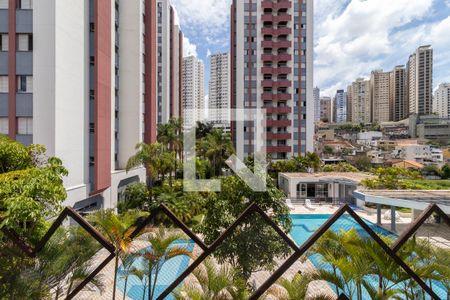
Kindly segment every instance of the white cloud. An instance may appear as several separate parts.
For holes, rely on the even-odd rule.
[[[183,22],[189,26],[194,25],[205,25],[205,27],[216,29],[221,27],[227,23],[228,18],[230,11],[230,0],[172,0],[173,5],[175,6]]]
[[[402,37],[401,32],[406,32],[410,29],[403,29],[415,21],[421,20],[429,14],[432,8],[433,0],[414,1],[406,0],[353,0],[349,3],[345,0],[321,0],[316,7],[315,62],[315,84],[324,89],[324,94],[333,95],[337,88],[345,88],[350,82],[359,77],[368,75],[373,69],[377,69],[390,64],[389,68],[405,62],[408,56],[419,44],[416,38],[405,39],[406,45],[400,42],[396,37]],[[409,33],[414,35],[414,30]]]
[[[210,49],[208,47],[207,52],[207,57],[211,56],[211,54],[212,54]]]
[[[190,42],[189,37],[188,39],[185,35],[183,38],[183,57],[192,56],[198,57],[197,49],[197,45],[194,44]]]

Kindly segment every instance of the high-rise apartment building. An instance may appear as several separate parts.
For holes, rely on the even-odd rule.
[[[230,88],[230,57],[229,53],[218,53],[210,56],[210,70],[209,93],[209,112],[214,115],[208,117],[214,122],[215,126],[221,128],[229,130],[230,126],[230,97],[231,93]]]
[[[145,0],[148,17],[148,25],[146,28],[146,55],[151,63],[145,65],[150,75],[146,77],[146,86],[150,87],[149,104],[146,109],[152,121],[148,125],[146,129],[146,142],[152,142],[156,141],[156,128],[152,124],[166,123],[173,117],[177,118],[183,116],[182,107],[182,86],[183,36],[177,20],[177,14],[169,0]]]
[[[407,64],[408,76],[408,84],[409,114],[427,115],[432,113],[433,87],[433,50],[431,46],[421,46],[410,56]]]
[[[438,89],[436,90],[433,102],[433,113],[439,114],[438,115],[442,118],[449,118],[450,120],[450,83],[444,83],[440,84]]]
[[[264,0],[233,0],[231,10],[231,108],[265,108],[267,121],[265,137],[267,153],[271,155],[273,159],[283,159],[304,154],[309,151],[313,152],[314,118],[313,75],[313,0],[288,0],[284,1]],[[236,121],[231,123],[233,139],[238,156],[242,157],[253,153],[255,140],[265,136],[255,137],[255,121],[240,122]]]
[[[347,93],[346,91],[347,99],[347,122],[352,122],[352,107],[353,103],[352,98],[353,94],[352,89],[352,85],[348,85],[347,88]]]
[[[333,119],[334,123],[343,123],[347,122],[347,93],[343,90],[338,90],[334,98]]]
[[[408,92],[407,79],[407,71],[405,66],[396,66],[390,75],[390,100],[391,104],[390,113],[391,114],[390,119],[396,122],[407,118],[409,114]]]
[[[320,100],[320,120],[324,122],[331,123],[333,122],[333,105],[331,97],[321,97]]]
[[[317,87],[316,86],[313,90],[314,106],[314,121],[319,121],[320,119],[320,89]]]
[[[372,115],[372,107],[370,99],[370,81],[360,78],[353,82],[351,87],[352,119],[352,123],[370,123]]]
[[[196,121],[203,121],[205,107],[204,106],[204,63],[194,56],[190,56],[183,59],[183,71],[182,94],[182,99],[184,111],[184,121],[187,126],[194,126]]]
[[[168,82],[157,80],[158,62],[158,29],[172,31],[170,22],[158,27],[157,1],[96,0],[82,1],[0,1],[0,33],[1,37],[0,66],[0,132],[24,144],[36,143],[46,146],[48,155],[60,157],[70,174],[63,180],[69,196],[65,203],[82,211],[103,207],[115,207],[121,191],[131,182],[145,180],[145,170],[141,167],[126,173],[125,169],[128,158],[135,153],[135,144],[156,139],[156,129],[157,117],[170,102],[164,100],[157,111],[156,86],[166,87]],[[174,93],[180,92],[173,88]]]
[[[383,70],[377,70],[371,72],[370,87],[370,102],[372,106],[372,113],[371,122],[376,123],[386,122],[390,121],[390,109],[391,105],[390,100],[390,72],[383,72]]]

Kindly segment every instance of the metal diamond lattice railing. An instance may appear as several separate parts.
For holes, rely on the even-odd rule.
[[[450,218],[436,205],[430,205],[390,247],[346,204],[337,211],[302,245],[298,246],[257,204],[253,203],[211,244],[207,245],[163,204],[151,212],[150,216],[137,225],[131,237],[133,240],[160,212],[164,214],[204,251],[196,258],[178,278],[163,291],[158,300],[164,299],[169,295],[209,256],[224,242],[227,237],[231,236],[236,228],[244,222],[246,218],[253,214],[259,215],[267,224],[271,226],[293,251],[290,257],[251,295],[250,300],[258,299],[302,256],[306,253],[343,214],[348,213],[382,249],[392,259],[433,299],[440,299],[433,290],[396,254],[408,240],[433,213],[440,215],[444,222],[450,227]],[[70,217],[84,229],[110,254],[68,295],[66,299],[72,299],[98,274],[103,270],[106,266],[117,254],[115,247],[82,217],[77,212],[70,208],[65,208],[36,247],[32,247],[15,233],[10,230],[2,229],[3,233],[9,239],[29,257],[35,257],[39,253],[61,225],[66,217]],[[341,294],[337,299],[348,299],[346,295]]]

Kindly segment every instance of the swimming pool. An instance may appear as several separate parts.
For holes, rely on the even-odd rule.
[[[155,299],[171,284],[172,284],[179,275],[188,268],[190,258],[186,256],[178,256],[167,261],[163,266],[158,276],[155,292]],[[136,276],[130,275],[128,281],[126,295],[129,299],[137,300],[148,299],[148,286],[144,292],[144,286],[141,280]],[[118,270],[117,287],[123,294],[125,285],[125,280],[123,276],[123,268],[121,265]],[[195,243],[192,241],[187,242],[185,241],[177,241],[172,244],[172,246],[182,247],[187,249],[191,252],[193,251]],[[143,263],[143,258],[137,257],[133,264],[134,267],[141,268]],[[168,299],[174,299],[171,295],[165,298]],[[152,281],[154,278],[152,275]]]
[[[325,223],[332,215],[316,214],[303,214],[301,215],[291,215],[292,223],[292,228],[290,234],[299,247],[320,228],[319,227]],[[350,215],[344,214],[331,226],[331,230],[337,232],[341,230],[347,231],[352,229],[356,229],[360,236],[366,237],[370,236]],[[379,235],[396,239],[397,235],[364,219],[363,219],[370,228]],[[438,286],[441,284],[436,282],[432,285],[434,286],[433,290],[437,295],[443,299],[446,299],[447,295],[446,291],[442,288]],[[313,264],[317,268],[321,267],[321,255],[315,254],[308,257],[308,258]],[[374,278],[369,281],[376,287],[378,284],[378,278]],[[364,291],[363,299],[370,299],[366,291]],[[334,291],[334,286],[330,284],[330,285]]]

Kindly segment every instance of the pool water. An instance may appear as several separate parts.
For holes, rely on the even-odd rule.
[[[154,300],[171,284],[187,269],[190,259],[188,256],[177,256],[165,262],[157,278]],[[126,295],[129,299],[137,300],[148,299],[148,287],[144,290],[144,284],[137,276],[131,275],[128,279]],[[117,287],[124,294],[125,280],[123,276],[123,268],[121,265],[118,270]],[[176,246],[185,248],[192,252],[195,244],[193,241],[188,242],[184,241],[177,241],[172,244],[172,247]],[[144,260],[140,257],[137,257],[133,264],[135,268],[142,269]],[[168,299],[174,299],[171,295],[165,298]],[[152,283],[154,279],[154,275],[152,275]],[[148,283],[148,276],[146,276],[147,281]]]
[[[292,228],[290,234],[299,247],[320,228],[332,215],[312,214],[303,214],[301,215],[291,215],[292,223]],[[336,232],[343,230],[348,231],[352,229],[356,229],[359,235],[365,237],[369,237],[368,233],[349,215],[344,214],[332,225],[330,229]],[[381,236],[397,239],[397,235],[364,219],[362,220],[376,233]],[[433,290],[441,299],[447,299],[447,294],[440,283],[435,282],[433,285]],[[317,268],[321,267],[321,256],[317,254],[313,254],[308,257],[315,267]],[[375,286],[378,286],[378,278],[373,278],[368,280]],[[362,297],[365,299],[371,299],[365,290]],[[333,290],[335,289],[334,285],[330,284]]]

